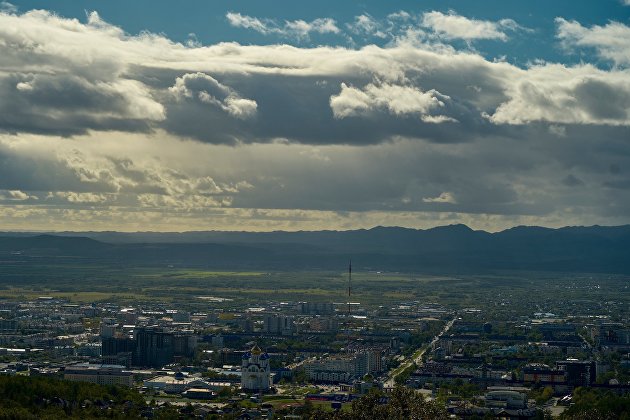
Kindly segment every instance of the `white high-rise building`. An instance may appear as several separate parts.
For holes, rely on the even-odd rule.
[[[360,379],[366,374],[376,374],[382,372],[383,368],[382,361],[382,350],[374,348],[362,350],[352,354],[340,355],[327,357],[317,360],[310,361],[303,364],[304,368],[309,380],[320,382],[349,382],[355,379]]]
[[[270,387],[270,370],[269,355],[261,350],[256,344],[250,351],[245,353],[242,358],[242,366],[241,371],[242,375],[241,382],[241,389],[248,391],[261,392],[268,391]]]

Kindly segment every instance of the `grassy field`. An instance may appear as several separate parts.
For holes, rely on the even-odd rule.
[[[265,272],[252,270],[240,271],[218,271],[199,268],[171,267],[128,267],[82,264],[14,264],[0,261],[0,298],[23,300],[44,296],[63,297],[77,303],[104,302],[162,302],[185,305],[191,309],[249,304],[254,305],[263,301],[322,301],[342,303],[347,300],[347,274],[343,272]],[[557,301],[586,300],[593,302],[617,302],[617,308],[626,313],[630,298],[628,277],[608,275],[512,272],[478,275],[446,276],[425,275],[416,273],[372,272],[354,271],[352,281],[352,300],[368,307],[373,307],[407,301],[436,302],[455,308],[471,308],[484,306],[509,317],[514,305],[525,305],[537,296],[536,305]],[[215,300],[203,300],[201,295],[219,298]],[[531,313],[537,309],[532,306]]]
[[[259,302],[263,300],[295,300],[346,302],[347,273],[315,272],[282,272],[270,273],[251,271],[211,271],[200,269],[175,269],[150,267],[122,269],[118,267],[70,265],[49,266],[5,267],[0,273],[0,298],[25,300],[43,296],[63,297],[77,303],[116,301],[120,302],[145,301],[186,302],[191,305],[206,306],[211,302],[205,302],[197,297],[210,295],[239,302]],[[429,288],[425,287],[441,278],[403,275],[396,273],[356,273],[353,277],[353,291],[352,300],[367,305],[374,305],[428,297]]]
[[[52,289],[39,289],[35,290],[27,288],[12,288],[0,290],[0,298],[20,300],[29,300],[36,299],[41,296],[48,296],[62,299],[66,299],[74,303],[82,304],[87,303],[103,301],[125,301],[148,300],[154,299],[153,297],[141,294],[106,292],[84,291],[78,291],[62,292]]]

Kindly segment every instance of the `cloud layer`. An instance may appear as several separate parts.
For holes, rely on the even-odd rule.
[[[131,229],[182,229],[239,228],[237,221],[247,219],[245,228],[338,228],[390,224],[421,226],[460,221],[491,230],[519,223],[630,223],[630,145],[630,85],[628,27],[621,23],[590,27],[558,18],[557,38],[568,52],[595,48],[600,59],[612,63],[611,69],[587,63],[571,66],[551,62],[519,67],[502,60],[488,60],[471,49],[459,50],[444,41],[490,39],[505,42],[520,28],[514,20],[480,21],[451,13],[428,12],[418,17],[402,11],[380,22],[365,13],[343,28],[352,35],[371,34],[392,39],[387,46],[301,48],[287,45],[245,46],[230,42],[207,46],[181,44],[148,32],[133,37],[92,13],[85,23],[38,10],[19,15],[6,10],[0,14],[0,218],[7,228],[56,226]],[[341,33],[343,27],[331,19],[279,22],[232,13],[227,15],[233,26],[296,37]]]

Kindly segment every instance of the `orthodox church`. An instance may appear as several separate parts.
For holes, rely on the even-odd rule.
[[[270,386],[270,370],[269,355],[261,350],[256,344],[253,348],[242,356],[242,366],[241,371],[242,375],[241,380],[241,387],[243,390],[257,392],[264,392],[269,390]]]

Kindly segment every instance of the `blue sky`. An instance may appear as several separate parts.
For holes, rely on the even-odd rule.
[[[629,0],[581,1],[373,1],[369,2],[209,1],[0,1],[0,230],[257,230],[354,229],[386,224],[423,228],[453,223],[494,231],[521,224],[549,226],[630,224],[630,39],[630,9]]]
[[[509,61],[523,66],[533,59],[570,63],[575,63],[582,60],[595,62],[605,67],[608,63],[599,62],[589,53],[569,54],[558,47],[555,37],[556,30],[555,17],[562,17],[568,20],[575,20],[587,26],[604,25],[612,20],[626,23],[630,22],[630,7],[624,5],[621,0],[580,1],[570,0],[496,1],[445,0],[421,1],[372,1],[350,2],[325,0],[317,2],[275,1],[252,0],[248,1],[188,0],[175,5],[172,1],[162,0],[63,1],[55,0],[46,2],[32,0],[11,2],[21,11],[42,8],[54,11],[62,16],[86,20],[86,12],[97,11],[104,20],[120,27],[132,34],[147,31],[165,34],[168,38],[184,43],[192,32],[203,45],[232,41],[247,44],[288,43],[303,46],[312,46],[320,44],[347,45],[346,39],[337,35],[312,36],[307,40],[298,40],[272,34],[262,35],[254,31],[235,27],[229,24],[226,14],[232,12],[254,17],[275,20],[279,22],[300,20],[311,21],[318,18],[333,18],[343,30],[345,24],[352,23],[357,15],[369,14],[376,20],[385,20],[388,15],[402,11],[418,15],[429,11],[453,12],[472,19],[495,21],[503,19],[512,19],[530,31],[521,31],[510,35],[510,42],[498,42],[490,40],[477,40],[472,46],[489,59],[504,56]],[[372,43],[383,45],[388,41],[372,36],[354,36],[358,46]]]

